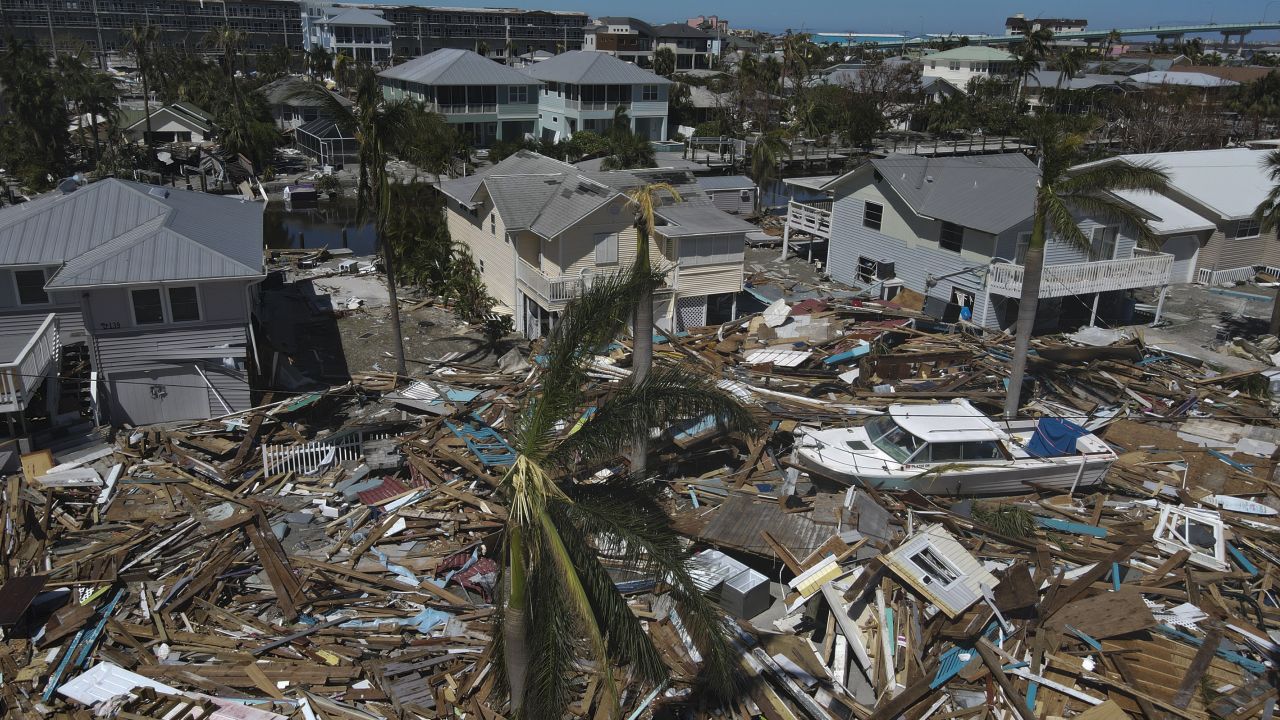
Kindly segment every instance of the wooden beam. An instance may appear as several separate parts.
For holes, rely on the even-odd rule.
[[[1173,705],[1181,709],[1186,709],[1190,703],[1198,687],[1200,681],[1209,667],[1216,653],[1223,634],[1222,624],[1216,620],[1211,620],[1206,623],[1207,628],[1205,637],[1188,668],[1173,700]]]
[[[1017,690],[1005,672],[995,649],[985,637],[980,637],[975,645],[988,669],[1022,720],[1037,720],[1036,715],[1028,708],[1025,696]]]

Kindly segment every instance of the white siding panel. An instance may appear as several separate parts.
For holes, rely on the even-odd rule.
[[[479,207],[478,217],[474,218],[457,210],[455,205],[450,205],[447,211],[447,221],[451,239],[464,244],[469,248],[477,263],[483,263],[482,279],[490,296],[509,308],[514,308],[515,261],[513,247],[505,240],[505,226],[501,217],[496,218],[496,236],[489,231],[489,213],[493,211],[492,206],[486,203]]]
[[[743,271],[741,263],[715,266],[701,266],[694,268],[681,268],[678,275],[677,290],[681,296],[692,295],[704,295],[739,292],[743,286]]]

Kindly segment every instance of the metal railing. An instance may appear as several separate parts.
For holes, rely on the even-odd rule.
[[[30,399],[38,389],[51,368],[55,368],[60,358],[60,343],[57,315],[50,313],[35,331],[30,339],[12,361],[0,365],[0,412],[17,412],[23,410]]]
[[[1145,251],[1131,259],[1111,260],[1080,263],[1045,265],[1040,285],[1040,297],[1049,298],[1148,287],[1156,287],[1170,284],[1174,256],[1164,253]],[[990,266],[987,273],[987,287],[990,292],[1013,297],[1022,291],[1023,266],[998,261]]]
[[[438,112],[445,115],[464,114],[497,113],[497,103],[468,103],[466,104],[444,105],[437,105],[436,108]]]
[[[582,100],[577,100],[565,99],[565,108],[586,111],[615,111],[616,108],[621,107],[629,109],[631,105],[631,101],[624,100],[606,101]]]
[[[789,201],[786,223],[790,229],[823,238],[831,238],[831,215],[832,201],[818,201],[811,203],[801,203],[794,201]]]

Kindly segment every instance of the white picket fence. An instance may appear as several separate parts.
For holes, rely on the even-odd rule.
[[[390,433],[371,433],[366,435],[363,431],[352,431],[321,440],[300,445],[263,445],[261,449],[265,477],[291,472],[306,476],[317,474],[336,464],[361,458],[363,454],[362,445],[367,440],[383,439],[390,437]]]

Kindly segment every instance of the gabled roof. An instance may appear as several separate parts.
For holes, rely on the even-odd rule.
[[[604,16],[597,18],[597,23],[607,26],[610,25],[626,25],[639,30],[644,33],[649,34],[653,34],[653,27],[648,23],[633,17],[613,16]]]
[[[542,81],[566,83],[580,85],[586,84],[599,85],[672,84],[669,80],[604,52],[596,51],[571,51],[549,58],[523,70],[525,74]]]
[[[1238,220],[1250,217],[1271,189],[1272,184],[1264,164],[1269,151],[1244,148],[1122,155],[1098,163],[1122,161],[1133,163],[1153,164],[1163,168],[1169,176],[1169,185],[1174,191],[1218,214],[1221,219]]]
[[[990,234],[997,234],[1032,216],[1038,169],[1024,156],[1017,153],[933,158],[902,154],[891,154],[882,158],[873,158],[869,163],[880,176],[913,211],[921,216],[949,222]],[[823,189],[828,190],[839,186],[855,174],[867,172],[865,166],[829,182]]]
[[[1015,60],[1015,56],[1010,52],[986,46],[964,46],[927,55],[924,59],[930,61],[942,60],[973,61],[1005,61],[1010,62]]]
[[[318,84],[306,78],[294,76],[286,76],[273,81],[262,86],[259,91],[271,105],[288,105],[296,107],[318,107],[322,106],[320,99],[303,95],[294,95],[305,89],[312,87],[320,87]],[[352,101],[335,92],[329,91],[336,100],[345,107],[349,107],[353,105]]]
[[[1156,192],[1141,190],[1116,190],[1114,194],[1151,216],[1147,223],[1153,232],[1163,235],[1211,230],[1216,227],[1215,223],[1207,219],[1173,199]]]
[[[233,198],[152,186],[109,178],[67,194],[50,194],[25,204],[0,210],[0,265],[62,265],[46,286],[54,288],[243,277],[248,278],[262,276],[262,205]]]
[[[463,85],[530,85],[536,83],[528,75],[483,57],[473,51],[462,49],[441,49],[380,72],[378,77],[434,86]]]
[[[365,26],[388,27],[395,25],[378,14],[358,8],[345,8],[336,14],[319,21],[318,24],[354,26]]]
[[[175,121],[193,129],[198,130],[203,134],[209,133],[211,129],[210,123],[188,111],[184,111],[176,106],[152,107],[151,112],[152,124],[165,119]],[[146,120],[146,110],[136,110],[128,109],[121,111],[121,127],[126,130],[138,128],[144,125]]]
[[[713,36],[699,28],[693,27],[685,23],[670,23],[668,24],[653,26],[653,32],[659,38],[665,38],[669,37],[702,39],[707,40],[712,39]]]

